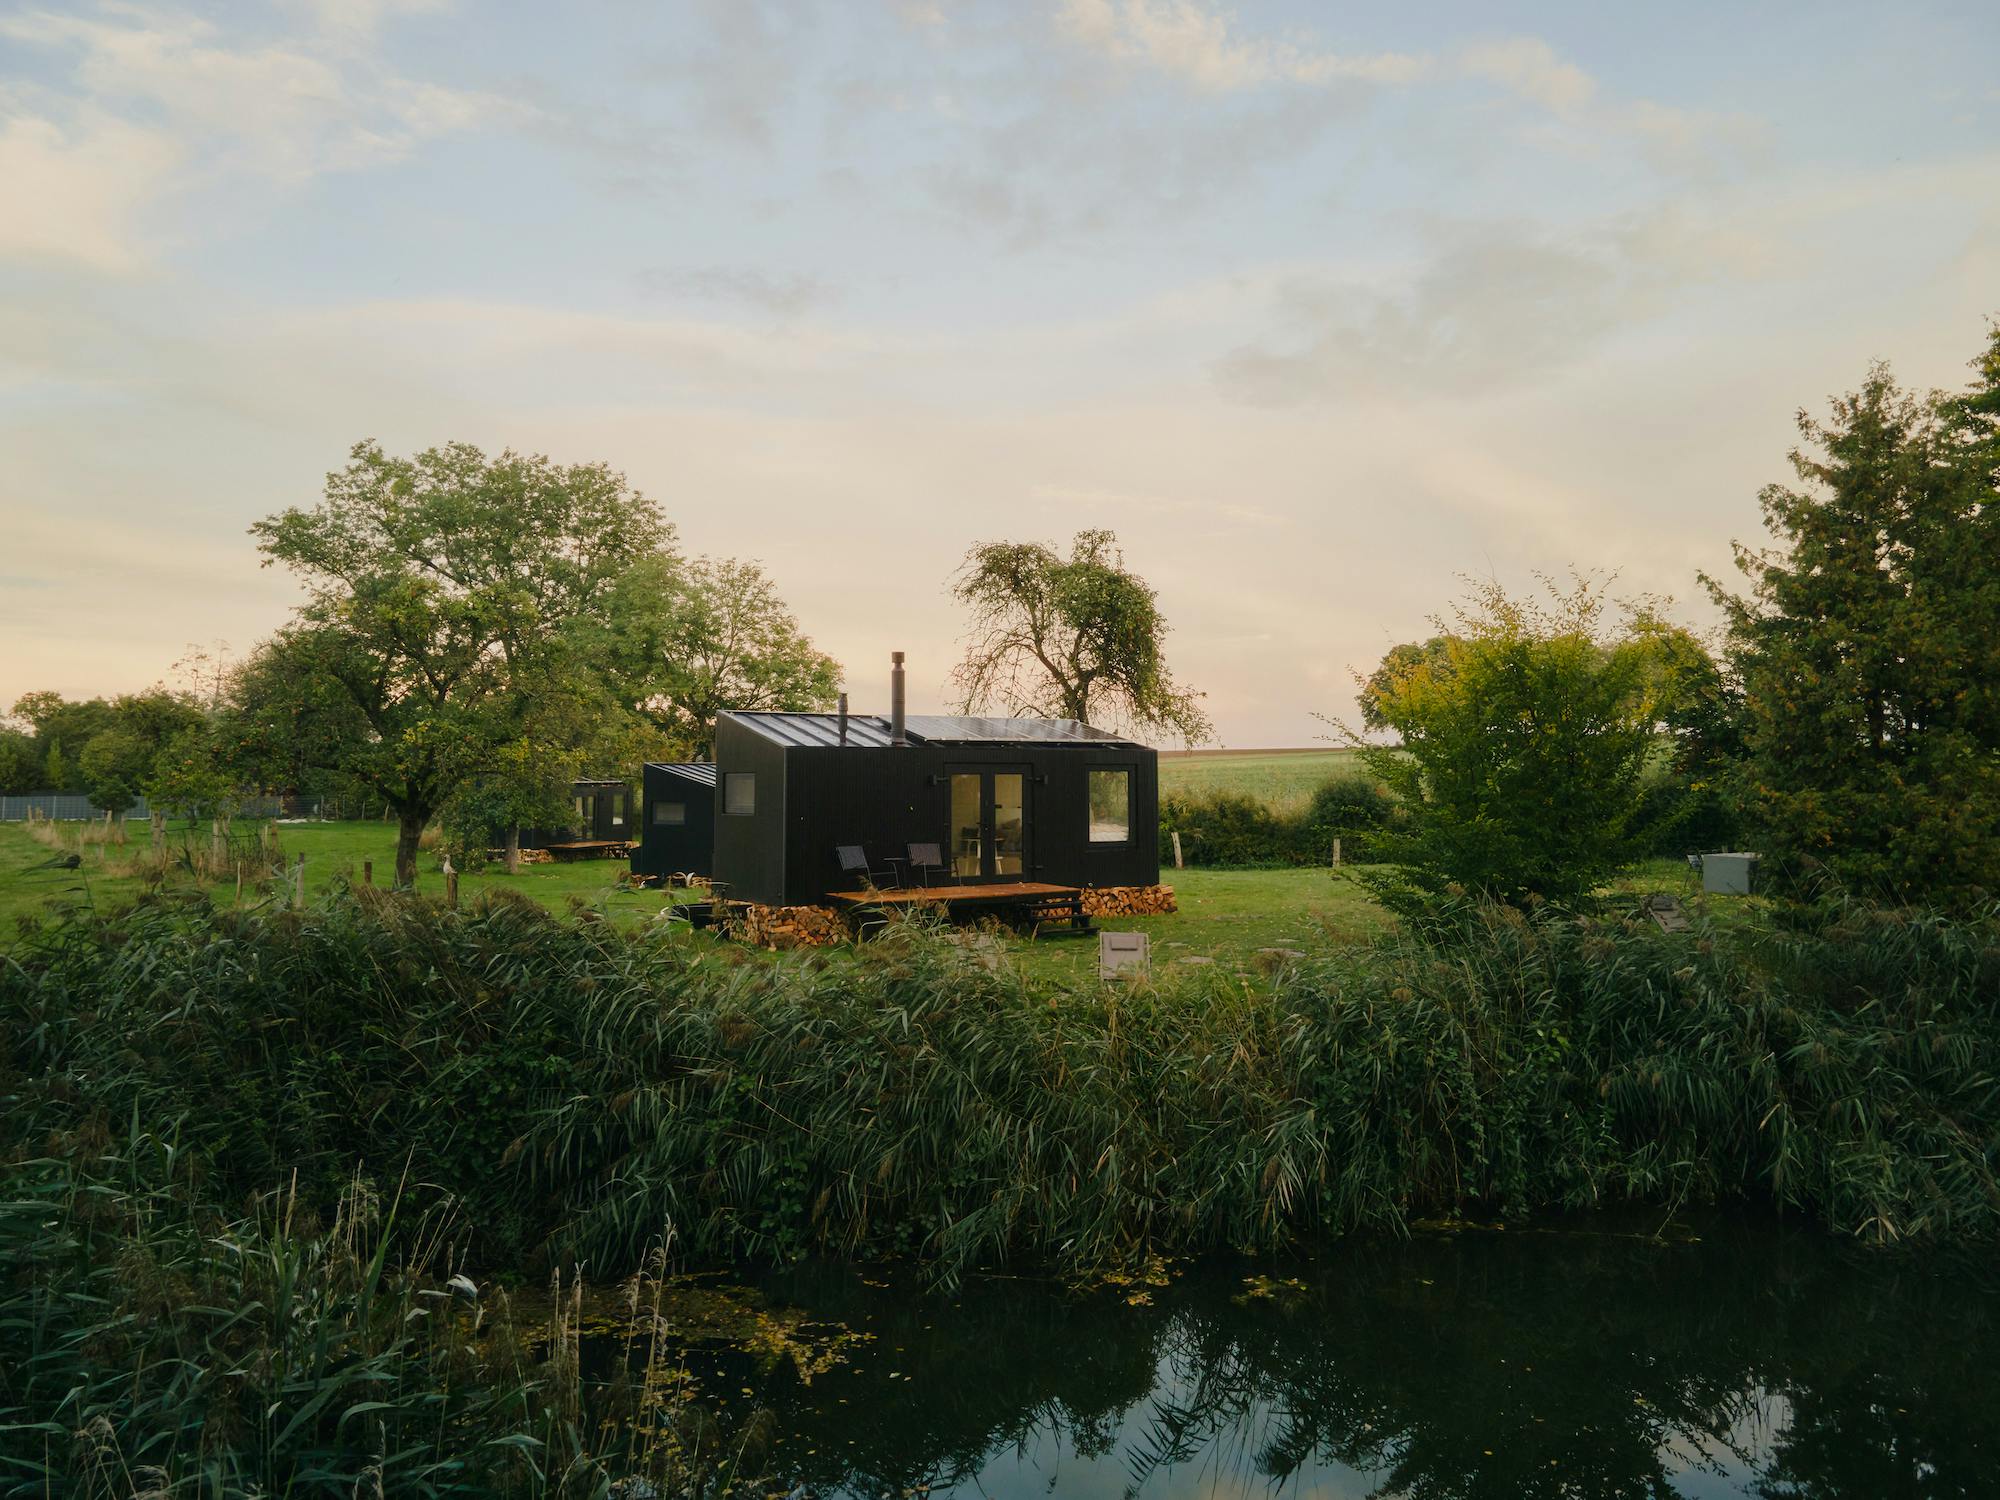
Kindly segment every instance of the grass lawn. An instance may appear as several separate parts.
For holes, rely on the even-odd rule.
[[[1358,883],[1325,869],[1226,871],[1188,869],[1162,872],[1179,897],[1180,912],[1170,916],[1106,919],[1102,926],[1150,933],[1155,973],[1200,966],[1185,961],[1207,959],[1231,973],[1260,974],[1283,962],[1281,950],[1357,940],[1383,930],[1391,920]],[[79,870],[51,867],[56,851],[30,838],[24,824],[0,824],[0,948],[14,938],[16,918],[66,903],[87,902],[110,908],[131,901],[142,888],[136,876],[117,872],[118,861],[146,844],[146,825],[133,825],[133,843],[123,849],[86,846]],[[623,860],[528,865],[512,879],[495,866],[460,877],[462,901],[487,888],[513,889],[564,915],[579,905],[599,911],[620,926],[635,927],[656,917],[666,904],[689,894],[631,890],[620,883]],[[287,862],[305,854],[308,898],[341,881],[359,882],[364,861],[373,860],[377,884],[387,885],[392,874],[395,829],[379,822],[279,824],[278,838]],[[1070,983],[1090,982],[1096,974],[1097,946],[1094,940],[1056,936],[1030,941],[1009,935],[999,941],[1032,979]],[[1620,884],[1635,891],[1668,889],[1688,900],[1693,895],[1684,865],[1664,859],[1638,868]],[[444,883],[434,852],[419,855],[418,890],[441,898]],[[227,903],[238,898],[233,882],[207,886],[211,899]],[[284,897],[252,886],[242,892],[245,904]]]
[[[1100,926],[1116,930],[1148,932],[1155,973],[1184,966],[1187,959],[1207,959],[1234,972],[1258,973],[1283,960],[1283,954],[1259,952],[1265,949],[1298,949],[1354,940],[1384,929],[1391,919],[1356,882],[1323,869],[1221,871],[1163,870],[1161,879],[1175,890],[1180,910],[1168,916],[1102,919]],[[1030,977],[1081,981],[1095,979],[1098,957],[1095,939],[1052,937],[1033,942],[1011,941],[1014,959]]]
[[[1223,792],[1241,793],[1264,801],[1276,811],[1287,812],[1303,809],[1314,790],[1326,781],[1342,774],[1360,774],[1361,766],[1351,749],[1310,749],[1163,753],[1159,759],[1159,779],[1161,794]]]
[[[1323,870],[1229,871],[1164,871],[1179,896],[1181,911],[1173,916],[1109,920],[1106,925],[1151,933],[1157,967],[1200,956],[1247,972],[1270,962],[1256,950],[1363,936],[1388,920],[1359,886]],[[115,871],[120,858],[146,846],[146,825],[135,823],[126,848],[87,846],[77,871],[49,867],[58,852],[30,838],[23,824],[0,824],[0,944],[13,937],[15,918],[69,901],[114,906],[132,900],[142,888],[138,878]],[[620,883],[623,860],[528,865],[513,879],[494,867],[461,876],[461,901],[488,887],[515,889],[561,915],[578,903],[599,910],[622,926],[651,920],[668,901],[685,894],[630,890]],[[287,862],[304,853],[308,898],[341,881],[359,882],[364,861],[373,860],[377,884],[390,883],[396,830],[385,823],[279,824],[277,836]],[[1034,978],[1081,980],[1094,975],[1098,957],[1095,941],[1052,937],[1032,942],[1008,937],[1005,946]],[[419,855],[418,890],[441,897],[444,884],[435,853]],[[228,903],[237,898],[233,882],[207,886],[212,899]],[[244,891],[245,903],[272,898],[252,887]]]
[[[142,887],[137,877],[115,872],[120,860],[147,847],[148,826],[134,821],[129,844],[122,849],[86,846],[80,868],[68,870],[47,867],[58,852],[31,839],[22,823],[0,824],[0,943],[11,938],[16,916],[41,910],[50,900],[115,905],[132,900]],[[640,920],[656,913],[664,900],[661,892],[630,892],[617,882],[628,867],[623,859],[526,866],[521,877],[508,878],[497,864],[460,877],[461,901],[492,885],[518,889],[557,913],[570,911],[573,899],[601,909],[616,919]],[[278,840],[287,864],[303,853],[306,859],[306,891],[309,899],[338,882],[361,883],[364,862],[372,861],[374,882],[385,887],[393,882],[396,827],[376,821],[278,824]],[[419,853],[417,890],[441,898],[445,888],[437,854]],[[236,897],[234,882],[207,885],[212,898],[227,902]],[[242,894],[246,904],[265,898],[251,885]]]

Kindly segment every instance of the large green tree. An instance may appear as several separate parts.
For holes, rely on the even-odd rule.
[[[309,591],[293,623],[259,651],[242,676],[242,696],[266,755],[350,777],[383,797],[399,818],[396,881],[411,882],[421,833],[455,791],[474,777],[502,774],[510,762],[505,750],[551,718],[537,711],[551,694],[572,694],[580,681],[621,674],[600,652],[623,633],[612,628],[621,577],[639,558],[672,556],[674,529],[621,475],[602,464],[565,465],[509,451],[493,458],[457,442],[404,458],[367,441],[353,448],[347,468],[329,475],[321,503],[270,517],[252,528],[268,561],[291,567]]]
[[[706,558],[687,561],[656,557],[636,566],[621,583],[623,599],[614,616],[625,636],[612,654],[634,664],[629,693],[640,713],[655,727],[677,754],[711,757],[716,716],[725,709],[803,711],[831,708],[840,682],[841,664],[815,647],[764,572],[753,562]]]
[[[1170,737],[1192,744],[1211,738],[1214,730],[1200,703],[1203,695],[1176,682],[1165,663],[1164,641],[1168,628],[1152,587],[1127,568],[1110,530],[1077,532],[1067,557],[1044,543],[989,542],[972,547],[952,585],[953,596],[973,612],[967,653],[953,673],[963,712],[976,713],[996,707],[1007,713],[1082,720]]]
[[[1590,579],[1563,590],[1549,585],[1545,601],[1513,599],[1496,583],[1478,581],[1449,624],[1438,622],[1442,651],[1420,653],[1383,679],[1376,699],[1382,724],[1401,738],[1396,747],[1368,743],[1346,730],[1372,772],[1399,800],[1398,814],[1374,842],[1384,865],[1363,877],[1394,910],[1421,916],[1452,895],[1476,894],[1508,900],[1580,901],[1643,852],[1647,836],[1641,782],[1657,731],[1650,651],[1639,638],[1609,629],[1604,589]]]
[[[33,736],[20,730],[0,728],[0,795],[22,794],[41,789],[43,760],[37,753]]]
[[[1421,666],[1435,674],[1449,669],[1451,639],[1438,634],[1420,642],[1401,643],[1390,648],[1376,669],[1360,684],[1357,698],[1363,728],[1379,732],[1390,727],[1383,715],[1383,704],[1401,679]]]
[[[2000,892],[2000,505],[1995,504],[2000,452],[2000,333],[1996,333],[1971,392],[1952,397],[1911,395],[1879,364],[1856,391],[1834,400],[1826,420],[1800,413],[1801,446],[1790,455],[1798,483],[1767,486],[1759,499],[1773,547],[1736,549],[1749,592],[1741,597],[1706,579],[1729,619],[1731,660],[1743,691],[1747,802],[1774,851],[1812,858],[1855,887],[1901,899],[1967,904]]]

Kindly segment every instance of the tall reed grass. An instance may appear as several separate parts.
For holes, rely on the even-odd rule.
[[[491,900],[462,915],[363,889],[306,912],[232,912],[164,896],[119,919],[73,922],[29,940],[0,973],[5,1145],[20,1155],[129,1121],[175,1124],[179,1156],[220,1203],[297,1178],[301,1200],[329,1214],[354,1173],[441,1183],[467,1203],[475,1262],[629,1269],[664,1223],[698,1260],[816,1252],[920,1256],[945,1273],[1016,1254],[1088,1266],[1153,1252],[1251,1249],[1467,1210],[1515,1214],[1617,1201],[1759,1199],[1871,1239],[1993,1236],[2000,1216],[2000,924],[1834,906],[1785,927],[1666,936],[1647,923],[1468,908],[1456,930],[1318,952],[1259,986],[1210,971],[1161,987],[1042,989],[920,926],[903,926],[858,951],[761,960],[686,934],[621,935],[604,923],[559,921],[517,900]]]
[[[0,1218],[0,1493],[97,1497],[334,1495],[359,1496],[703,1497],[723,1492],[740,1465],[679,1369],[663,1302],[663,1258],[656,1251],[625,1286],[622,1344],[602,1371],[587,1376],[581,1357],[585,1310],[580,1287],[558,1283],[544,1313],[521,1317],[507,1293],[481,1286],[462,1270],[463,1218],[434,1188],[385,1194],[362,1180],[349,1183],[325,1224],[293,1188],[255,1198],[239,1216],[207,1202],[173,1141],[139,1132],[79,1153],[10,1163]]]
[[[1160,987],[1042,989],[923,926],[902,925],[857,952],[754,956],[681,932],[629,934],[496,895],[461,913],[363,888],[300,912],[159,893],[118,916],[76,916],[26,936],[0,971],[0,1488],[39,1495],[702,1495],[736,1469],[653,1342],[636,1375],[593,1383],[581,1374],[576,1276],[638,1275],[629,1298],[659,1314],[657,1246],[672,1232],[693,1260],[835,1254],[920,1257],[941,1277],[1013,1256],[1081,1270],[1173,1251],[1256,1250],[1448,1213],[1524,1214],[1623,1201],[1761,1200],[1869,1240],[1988,1241],[2000,1226],[2000,923],[1829,905],[1762,929],[1663,935],[1642,922],[1467,907],[1452,926],[1314,954],[1259,985],[1209,971]],[[485,1284],[495,1269],[557,1279],[552,1328],[539,1340]]]

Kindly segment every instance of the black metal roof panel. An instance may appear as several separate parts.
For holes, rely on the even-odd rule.
[[[1086,744],[1104,746],[1132,745],[1138,743],[1076,720],[967,716],[911,715],[906,718],[907,735],[915,743],[999,743]],[[838,714],[730,711],[726,716],[768,739],[794,746],[836,746],[842,743]],[[875,715],[849,715],[847,722],[845,745],[864,748],[891,748],[890,721]]]
[[[712,763],[655,763],[647,763],[647,768],[667,773],[712,789],[716,783],[716,766]]]
[[[813,713],[728,711],[724,716],[764,737],[789,746],[838,746],[841,742],[839,716],[835,714]],[[866,715],[849,715],[845,743],[851,746],[886,748],[891,745],[889,725],[887,719]]]

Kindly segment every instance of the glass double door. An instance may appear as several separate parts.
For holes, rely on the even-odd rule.
[[[1027,775],[1022,769],[968,768],[948,771],[949,858],[953,875],[960,880],[1018,881],[1027,875],[1029,826],[1026,803]]]

